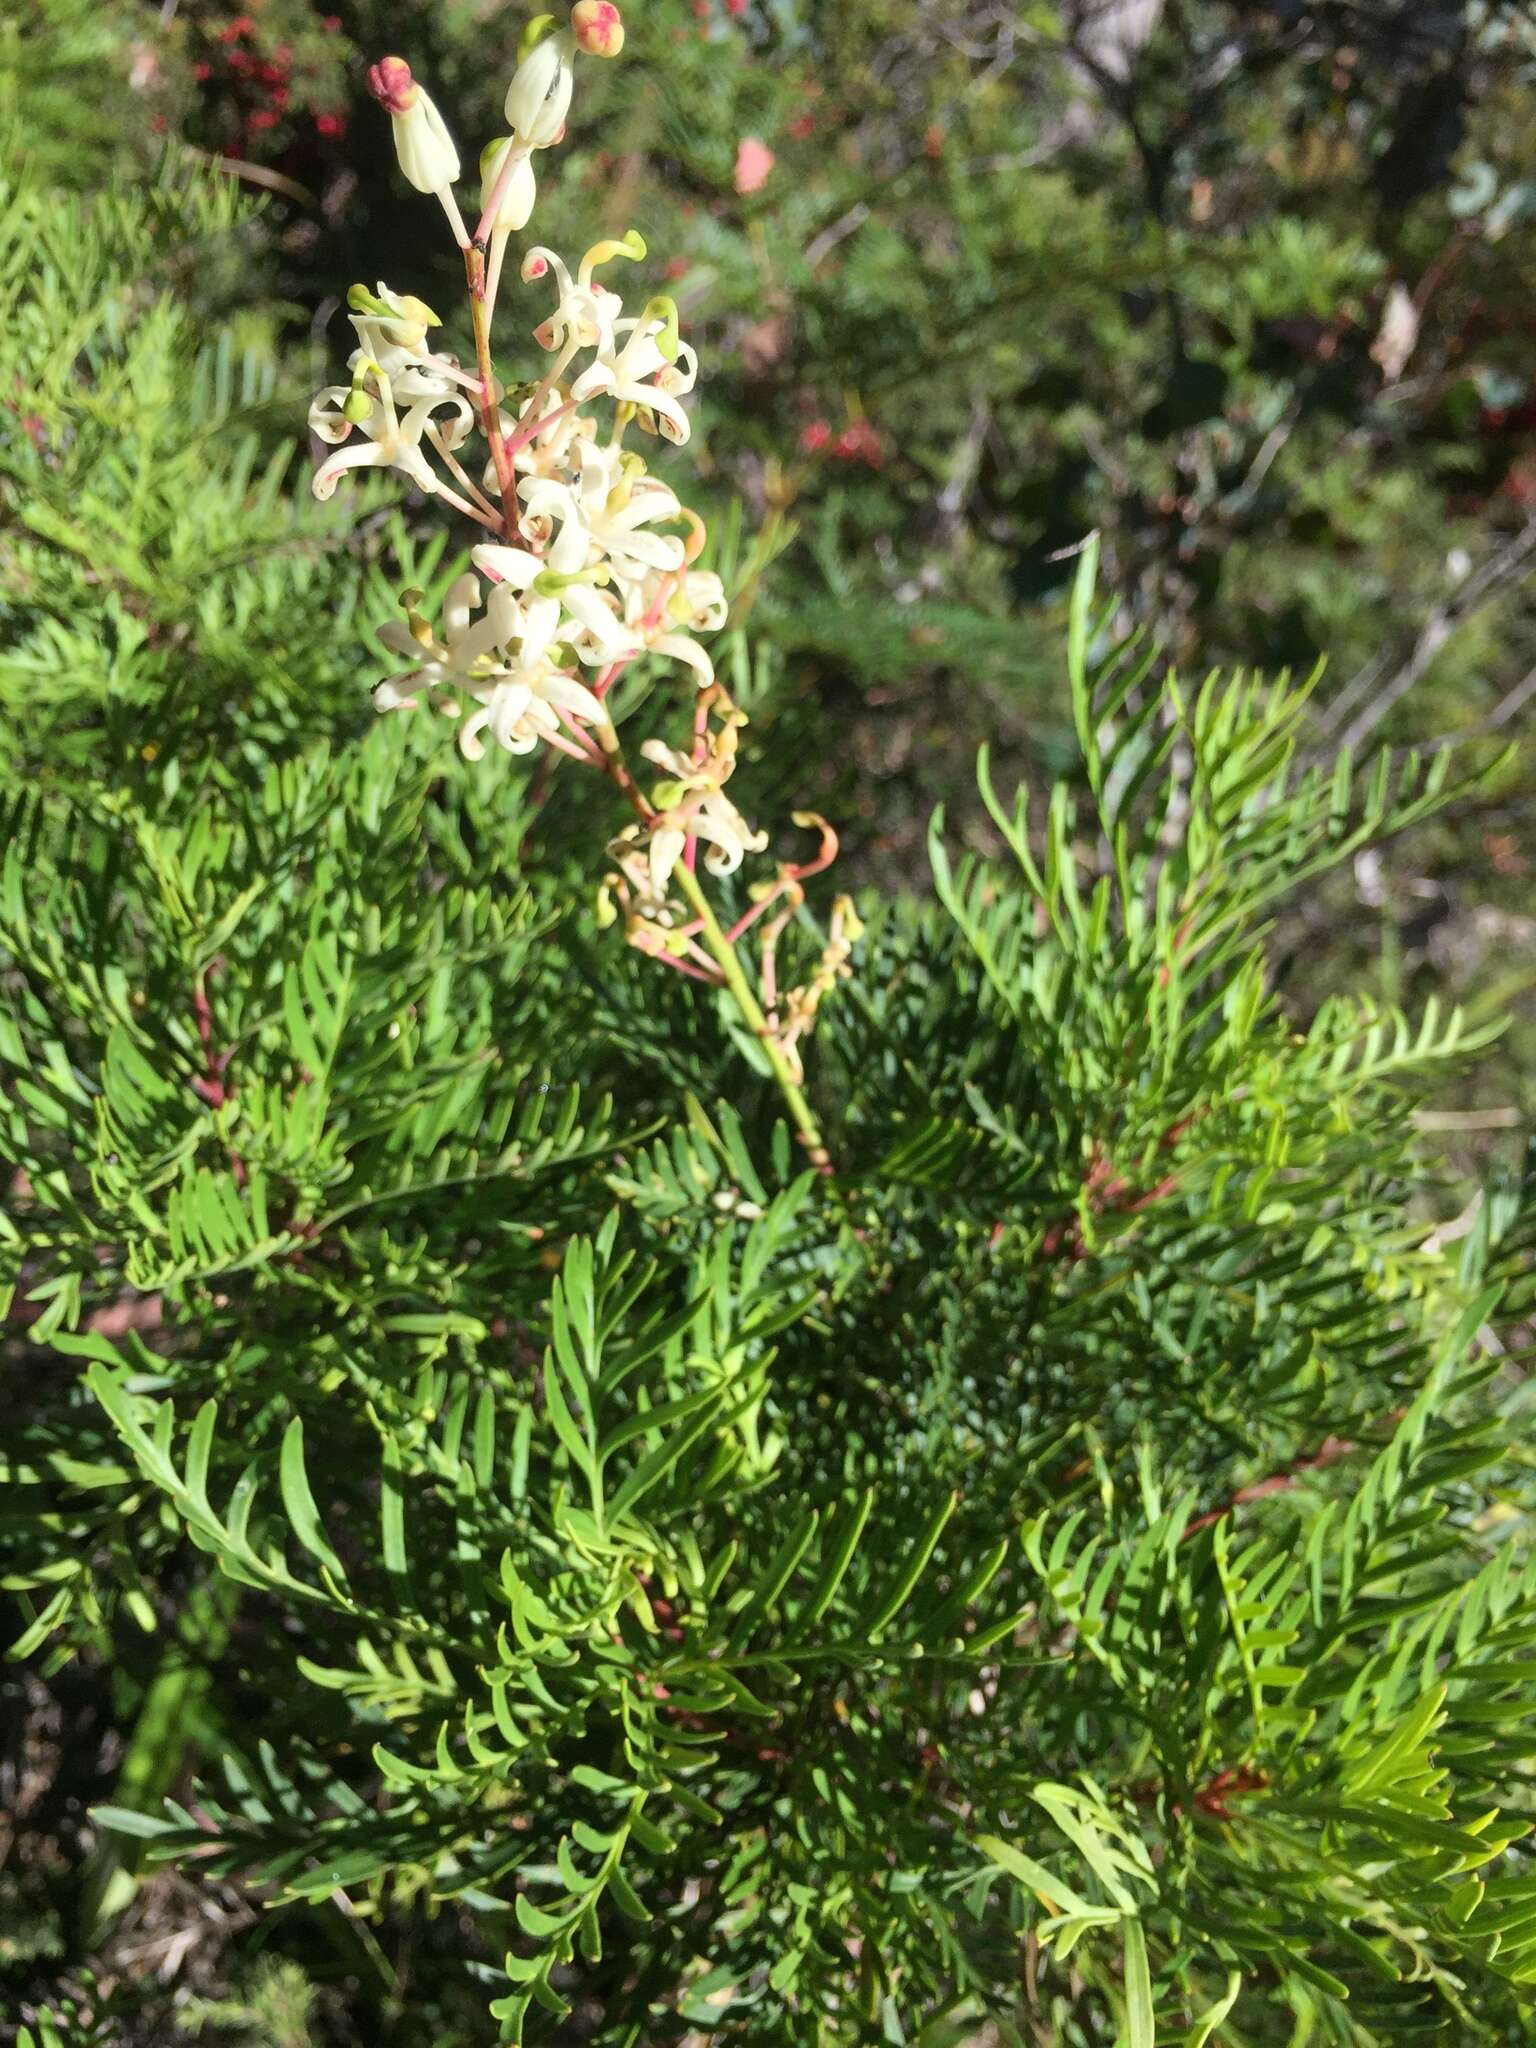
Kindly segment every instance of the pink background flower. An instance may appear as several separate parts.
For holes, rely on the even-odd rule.
[[[738,194],[747,195],[757,191],[764,185],[776,162],[773,151],[758,138],[748,136],[739,141],[734,170],[734,186]]]

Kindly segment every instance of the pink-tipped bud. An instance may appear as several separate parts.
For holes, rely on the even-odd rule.
[[[419,91],[408,64],[399,57],[387,56],[371,67],[367,75],[368,89],[376,101],[392,116],[404,115],[415,105]]]
[[[625,28],[619,8],[610,0],[578,0],[570,15],[571,30],[580,49],[590,55],[611,58],[620,55],[625,39]]]
[[[461,175],[458,152],[430,95],[416,84],[408,64],[398,57],[386,57],[370,68],[367,81],[373,98],[390,114],[397,157],[406,179],[418,192],[440,194],[446,191]]]

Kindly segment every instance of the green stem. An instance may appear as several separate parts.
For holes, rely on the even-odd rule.
[[[679,862],[673,877],[701,921],[703,940],[718,966],[745,1022],[762,1047],[810,1161],[819,1173],[830,1176],[835,1171],[813,1112],[780,1046],[775,1042],[762,1009],[733,948],[722,929],[695,872]]]
[[[212,1683],[212,1667],[228,1644],[238,1602],[238,1588],[226,1579],[211,1579],[196,1586],[167,1641],[158,1666],[141,1699],[114,1784],[113,1803],[134,1812],[156,1816],[189,1760],[203,1745],[209,1731],[200,1709]],[[137,1889],[142,1843],[106,1831],[82,1866],[77,1904],[77,1929],[83,1949],[95,1949],[127,1906]]]

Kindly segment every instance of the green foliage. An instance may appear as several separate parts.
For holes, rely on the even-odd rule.
[[[1115,603],[1080,559],[1043,801],[1019,789],[1005,742],[931,836],[932,893],[868,892],[864,936],[809,1045],[810,1086],[837,1172],[813,1175],[714,999],[604,937],[588,907],[608,818],[564,763],[540,782],[427,754],[408,724],[365,720],[365,634],[392,610],[384,566],[439,588],[455,566],[382,496],[322,512],[295,485],[283,309],[257,295],[294,249],[180,152],[134,187],[65,173],[50,98],[0,225],[0,280],[18,385],[0,409],[0,702],[9,741],[0,775],[0,1277],[8,1291],[0,1581],[22,1709],[0,1969],[19,2042],[433,2043],[1061,2043],[1063,2048],[1347,2048],[1525,2039],[1536,1966],[1531,1840],[1536,1610],[1527,1366],[1536,1292],[1536,1187],[1493,1172],[1469,1227],[1415,1120],[1491,1043],[1486,1011],[1278,987],[1294,914],[1397,835],[1450,829],[1491,785],[1446,754],[1320,758],[1310,690],[1242,668],[1185,680],[1127,619],[1137,521],[1168,461],[1202,493],[1300,407],[1288,492],[1395,561],[1343,581],[1320,555],[1292,586],[1350,635],[1416,571],[1401,471],[1335,434],[1321,396],[1260,370],[1267,322],[1363,309],[1386,273],[1375,229],[1317,190],[1316,219],[1149,228],[1097,175],[1102,132],[1032,178],[881,157],[882,120],[929,113],[973,60],[874,9],[707,25],[660,4],[635,38],[658,91],[610,110],[628,146],[660,147],[723,338],[762,291],[756,249],[796,308],[777,416],[718,383],[711,429],[727,482],[762,489],[808,364],[843,364],[905,452],[879,473],[796,477],[798,532],[722,521],[717,561],[738,599],[722,662],[754,721],[739,784],[756,815],[809,799],[807,676],[895,679],[952,659],[994,706],[1048,671],[1017,545],[976,520],[932,544],[942,575],[893,605],[868,535],[896,536],[983,398],[1008,424],[972,487],[1037,525],[1058,447],[1114,399],[1144,423],[1113,442],[1140,479],[1115,506],[1081,471],[1032,564],[1101,513]],[[897,63],[854,153],[776,199],[729,195],[734,134],[771,125],[809,75],[859,77],[894,40]],[[1281,528],[1255,479],[1246,598],[1208,631],[1246,657],[1305,521]],[[999,72],[956,100],[967,153],[1011,150],[1046,91]],[[1155,374],[1137,301],[1176,263],[1190,328],[1181,381]],[[786,976],[821,954],[816,896],[780,940]],[[1222,101],[1273,159],[1276,102]],[[208,1964],[181,1938],[223,1910],[230,1955]],[[856,203],[868,214],[814,263],[803,250]],[[445,9],[445,63],[487,30]],[[974,354],[944,383],[958,323]]]
[[[478,1979],[506,2039],[673,2039],[702,2022],[747,2040],[951,2039],[988,2019],[1005,2037],[1199,2039],[1371,2042],[1443,2028],[1504,2040],[1531,1980],[1525,1790],[1536,1595],[1491,1337],[1529,1206],[1508,1202],[1459,1271],[1407,1218],[1415,1091],[1481,1042],[1463,1023],[1327,1004],[1298,1036],[1267,990],[1261,929],[1280,891],[1448,799],[1447,763],[1297,772],[1301,694],[1236,678],[1188,693],[1093,615],[1091,554],[1082,571],[1068,659],[1088,801],[1055,791],[1038,830],[983,783],[1007,855],[984,868],[934,842],[938,903],[884,914],[817,1041],[834,1182],[796,1171],[786,1133],[707,1012],[669,1007],[673,1069],[643,1054],[660,995],[646,963],[593,952],[555,871],[510,878],[471,850],[520,832],[517,799],[492,780],[433,781],[391,726],[341,755],[315,744],[253,781],[240,765],[17,799],[0,918],[11,978],[9,1158],[26,1177],[8,1242],[36,1342],[89,1369],[30,1402],[9,1450],[8,1578],[43,1670],[167,1632],[194,1586],[224,1583],[223,1620],[182,1647],[205,1661],[195,1794],[99,1805],[96,1823],[147,1859],[253,1884],[293,1917],[348,1897],[379,1945],[402,1914],[438,1925],[433,2006],[465,2011]],[[105,1334],[123,1301],[155,1304],[138,1335]],[[1515,1511],[1510,1527],[1481,1513],[1493,1484]]]
[[[192,2000],[178,2017],[178,2024],[193,2037],[206,2038],[209,2028],[232,2030],[235,2038],[251,2048],[311,2048],[313,2037],[310,2031],[316,1994],[295,1965],[275,1961],[256,1968],[246,1995],[236,1999]]]
[[[207,750],[225,743],[231,699],[241,703],[250,736],[272,742],[310,696],[309,731],[324,706],[333,714],[356,657],[346,627],[359,579],[330,552],[337,521],[287,488],[292,438],[273,435],[279,407],[297,403],[294,385],[279,378],[274,319],[251,306],[210,334],[209,324],[241,286],[240,256],[253,248],[253,221],[233,186],[170,158],[154,183],[79,197],[63,194],[26,169],[5,186],[0,242],[0,304],[10,340],[12,391],[0,416],[0,474],[8,505],[0,534],[0,692],[14,751],[44,773],[90,765],[111,774],[136,753]]]

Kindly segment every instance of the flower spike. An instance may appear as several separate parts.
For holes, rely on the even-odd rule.
[[[796,818],[822,835],[818,856],[742,885],[749,907],[727,930],[705,893],[770,846],[729,792],[746,718],[732,702],[700,637],[725,627],[730,603],[720,576],[704,566],[705,525],[625,438],[631,428],[681,447],[692,430],[685,403],[699,369],[672,296],[640,293],[636,313],[598,273],[649,260],[646,239],[634,228],[593,241],[575,263],[536,241],[508,266],[508,246],[530,223],[539,197],[535,156],[563,139],[579,55],[612,60],[624,49],[625,25],[614,0],[576,0],[565,26],[543,14],[525,29],[504,101],[506,129],[477,156],[480,216],[471,236],[454,197],[460,157],[441,115],[402,57],[384,57],[369,70],[369,88],[390,119],[400,168],[412,188],[439,197],[463,256],[475,356],[463,364],[445,348],[436,311],[381,281],[347,291],[347,315],[356,339],[345,377],[315,396],[309,427],[324,451],[312,484],[327,499],[350,470],[386,469],[486,530],[436,608],[413,589],[377,638],[398,666],[373,689],[379,712],[425,711],[452,721],[461,755],[561,756],[606,775],[633,817],[607,844],[613,866],[599,894],[598,913],[650,959],[728,994],[773,1071],[813,1166],[832,1170],[800,1081],[801,1043],[822,1001],[844,976],[858,921],[840,900],[821,958],[803,985],[779,996],[776,948],[812,877],[835,856],[836,833],[808,813]],[[615,721],[627,693],[614,688],[633,663],[653,665],[678,697],[680,743],[650,737],[629,761]],[[525,360],[509,379],[496,374],[492,328],[504,272],[537,289],[523,328]],[[735,946],[750,930],[762,954],[756,991]]]

